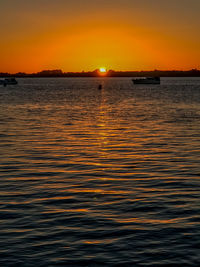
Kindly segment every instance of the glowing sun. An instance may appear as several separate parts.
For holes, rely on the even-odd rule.
[[[105,67],[100,67],[102,68],[99,68],[100,73],[106,73],[107,71]]]

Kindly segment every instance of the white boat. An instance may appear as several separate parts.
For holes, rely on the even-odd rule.
[[[15,78],[5,78],[4,80],[0,80],[0,84],[5,85],[3,86],[10,85],[14,85],[18,84],[18,83]]]
[[[149,78],[135,79],[132,80],[134,84],[160,84],[160,77],[147,77]]]

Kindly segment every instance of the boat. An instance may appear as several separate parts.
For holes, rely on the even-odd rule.
[[[3,86],[10,85],[14,85],[18,84],[18,83],[15,78],[5,78],[4,80],[0,80],[0,84],[5,85]]]
[[[14,85],[18,84],[18,83],[15,78],[6,78],[5,80],[6,84],[10,85]]]
[[[147,77],[149,78],[135,79],[132,80],[134,84],[160,84],[160,77]]]

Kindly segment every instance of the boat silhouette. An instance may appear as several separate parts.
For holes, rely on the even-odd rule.
[[[132,79],[133,83],[136,84],[160,84],[160,77],[147,77],[149,78],[136,79]]]
[[[4,85],[5,86],[10,85],[14,85],[18,84],[18,83],[15,78],[5,78],[4,80],[0,80],[0,85]]]

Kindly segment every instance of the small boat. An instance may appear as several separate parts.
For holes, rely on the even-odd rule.
[[[5,81],[8,85],[14,85],[18,84],[18,83],[15,78],[6,78]]]
[[[18,84],[18,83],[15,78],[5,78],[4,80],[0,80],[0,84],[5,85],[3,86],[10,85],[14,85]]]
[[[160,77],[147,77],[149,78],[135,79],[132,80],[134,84],[160,84]]]

